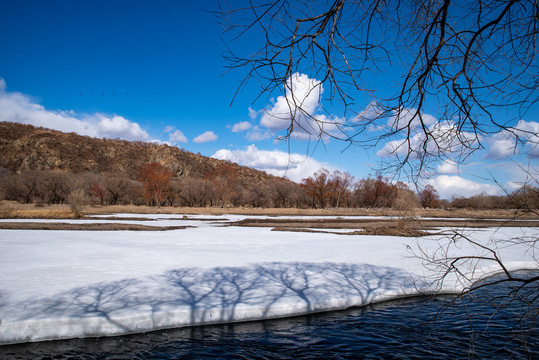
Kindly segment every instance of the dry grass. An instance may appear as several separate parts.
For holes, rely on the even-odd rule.
[[[430,229],[443,227],[456,228],[463,228],[467,227],[478,228],[503,227],[539,227],[539,220],[534,221],[473,219],[468,220],[454,219],[409,219],[397,218],[393,219],[377,218],[361,219],[339,218],[331,219],[261,219],[245,219],[233,222],[227,224],[230,226],[288,228],[334,229],[360,229],[393,228],[398,230],[419,229]]]
[[[17,207],[9,205],[5,207],[3,206],[5,202],[4,200],[0,206],[0,218],[5,219],[69,219],[74,218],[74,215],[67,205],[46,207],[35,207],[34,205]]]
[[[86,215],[107,215],[119,213],[164,214],[209,215],[223,215],[227,214],[246,215],[287,216],[380,216],[406,217],[407,212],[389,209],[310,209],[282,208],[248,208],[244,207],[232,208],[209,207],[201,208],[179,207],[164,207],[160,208],[145,206],[123,205],[116,205],[112,206],[87,206],[81,211]],[[30,218],[62,219],[74,217],[68,205],[52,205],[41,207],[31,204],[22,204],[11,201],[0,201],[0,218]],[[515,217],[515,210],[459,210],[451,211],[439,209],[416,209],[415,217],[451,218],[490,219],[511,219]],[[537,215],[529,214],[519,214],[518,219],[532,219],[539,220]]]
[[[496,211],[492,212],[468,211],[418,210],[415,217],[404,217],[405,213],[392,210],[348,209],[282,209],[240,208],[195,208],[165,207],[161,208],[142,206],[112,206],[94,207],[88,206],[83,210],[86,215],[107,215],[119,213],[158,214],[185,214],[185,219],[189,219],[188,215],[208,215],[208,221],[212,215],[234,214],[245,215],[261,215],[272,216],[268,219],[250,218],[226,224],[230,226],[259,227],[270,227],[276,231],[315,232],[332,233],[333,229],[350,229],[345,233],[333,231],[333,233],[344,235],[367,235],[424,236],[432,229],[442,227],[457,228],[506,227],[510,226],[527,227],[539,227],[539,217],[528,217],[527,221],[513,220],[515,214],[510,211]],[[28,222],[0,223],[0,229],[59,230],[128,230],[137,231],[146,230],[151,231],[179,229],[185,226],[165,227],[111,223],[83,224],[48,223]],[[41,207],[30,204],[20,204],[15,202],[1,201],[0,206],[0,218],[9,219],[64,219],[75,218],[68,205],[57,205]],[[325,219],[309,218],[295,218],[295,216],[306,216],[325,215],[330,217]],[[353,219],[346,215],[355,215],[372,216],[367,219]],[[122,220],[122,218],[112,216],[107,220]],[[392,219],[376,217],[377,216],[392,216]],[[291,218],[277,218],[273,216],[288,216]]]
[[[341,208],[319,209],[274,208],[253,208],[245,207],[231,208],[209,207],[200,208],[182,207],[164,207],[160,208],[144,206],[124,205],[117,205],[113,206],[100,206],[86,207],[83,212],[88,215],[123,213],[160,214],[217,215],[224,215],[228,214],[245,215],[286,216],[379,216],[408,217],[408,212],[389,209],[355,209]],[[417,209],[414,213],[416,217],[453,218],[494,219],[510,219],[515,217],[515,210],[452,210],[452,211],[440,209]],[[539,216],[530,213],[526,214],[519,213],[519,219],[539,219]]]
[[[341,235],[373,235],[388,236],[411,237],[419,237],[429,235],[431,235],[431,233],[421,230],[411,229],[407,228],[401,229],[394,227],[375,227],[366,229],[347,232],[325,231],[326,230],[304,228],[274,227],[271,231],[303,232],[312,233],[319,233]]]
[[[473,219],[469,220],[455,219],[431,219],[403,218],[387,219],[383,218],[355,219],[338,217],[333,219],[246,219],[227,224],[231,226],[258,227],[270,227],[274,231],[304,232],[319,233],[329,233],[341,235],[378,235],[408,237],[419,237],[433,234],[432,229],[445,228],[461,229],[466,228],[507,227],[539,227],[539,220],[532,221]],[[346,232],[334,231],[335,229],[344,230],[351,230]]]
[[[0,225],[0,229],[29,230],[48,230],[93,231],[157,231],[176,230],[188,228],[190,226],[153,226],[134,224],[108,223],[79,224],[59,223],[45,223],[23,222],[2,222]]]

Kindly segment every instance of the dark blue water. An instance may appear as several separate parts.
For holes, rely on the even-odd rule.
[[[168,330],[114,338],[82,339],[13,345],[0,347],[0,358],[5,359],[189,359],[193,358],[214,359],[307,359],[315,358],[350,359],[360,358],[369,359],[539,359],[539,322],[536,297],[539,293],[537,284],[532,284],[517,296],[506,297],[509,287],[501,285],[495,289],[481,290],[458,300],[446,297],[428,298],[424,297],[397,301],[349,310],[279,320]]]

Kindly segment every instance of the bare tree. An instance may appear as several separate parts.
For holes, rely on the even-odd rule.
[[[38,185],[42,174],[38,171],[30,171],[18,175],[17,178],[18,192],[25,203],[31,203],[34,197],[38,196]]]
[[[537,229],[524,224],[518,236],[505,235],[503,231],[497,231],[495,235],[487,239],[476,236],[471,232],[460,229],[447,230],[437,238],[419,245],[413,255],[422,259],[425,267],[435,275],[434,286],[439,289],[443,289],[446,283],[458,284],[462,289],[451,304],[482,289],[486,289],[488,294],[493,287],[502,287],[503,291],[499,291],[491,296],[482,296],[482,301],[489,301],[498,311],[509,306],[519,310],[514,314],[515,325],[525,332],[535,326],[539,316],[539,234]],[[509,227],[512,221],[517,221],[522,217],[535,219],[539,218],[539,210],[534,198],[537,194],[538,179],[532,177],[521,189],[508,194],[508,198],[516,205],[514,219],[507,220]],[[504,259],[504,251],[511,251],[515,246],[523,262],[534,264],[531,272],[529,268],[521,269],[507,263]],[[533,193],[526,196],[519,196],[530,191]],[[531,186],[531,181],[535,182],[535,186]]]
[[[328,170],[324,168],[321,168],[314,174],[310,177],[303,179],[301,185],[305,191],[306,195],[312,200],[312,208],[325,208],[329,199],[332,195],[333,191],[333,185],[330,179],[330,174]]]
[[[330,181],[333,188],[332,205],[337,208],[344,205],[344,207],[349,206],[352,190],[352,185],[354,181],[354,177],[347,172],[343,172],[336,170],[332,173]]]
[[[325,2],[293,0],[270,0],[262,3],[252,0],[245,8],[231,8],[225,2],[221,3],[220,17],[229,48],[227,56],[231,70],[240,69],[246,74],[239,90],[251,83],[260,85],[259,97],[269,100],[260,123],[274,124],[273,129],[282,131],[280,138],[338,139],[348,143],[369,148],[383,144],[389,160],[383,167],[404,171],[416,181],[437,162],[447,160],[462,164],[477,150],[483,148],[484,135],[502,132],[511,139],[516,153],[517,146],[528,143],[537,146],[539,139],[536,133],[522,125],[520,120],[539,99],[539,76],[536,47],[539,36],[539,3],[535,0],[427,0],[423,1],[339,0]],[[499,253],[500,246],[510,244],[526,247],[537,263],[537,235],[483,243],[461,232],[453,232],[433,252],[421,247],[419,254],[427,264],[440,272],[440,283],[453,275],[465,284],[469,277],[484,262],[498,268],[502,274],[501,281],[517,285],[508,292],[514,300],[531,290],[525,301],[529,310],[537,316],[538,276],[522,277],[510,272]],[[514,199],[527,199],[517,207],[532,213],[535,186],[521,194],[511,194]],[[471,247],[469,253],[453,253],[463,243]],[[502,110],[511,117],[502,121],[495,115]],[[365,198],[364,203],[380,205]],[[493,285],[492,280],[480,286]],[[256,47],[244,51],[251,44]],[[376,185],[373,181],[362,185]],[[471,289],[468,285],[462,295]]]
[[[433,208],[437,207],[439,202],[439,198],[438,191],[431,185],[426,185],[423,190],[421,190],[418,194],[421,205],[425,208]]]
[[[209,181],[199,178],[187,176],[180,178],[181,188],[180,192],[178,194],[183,205],[190,207],[204,207],[209,204],[210,200],[213,196],[211,187]]]
[[[151,205],[161,207],[167,200],[167,194],[169,191],[170,182],[174,175],[170,168],[159,163],[155,162],[154,163],[142,164],[137,170],[139,180],[143,185],[144,191],[144,195]]]
[[[389,179],[384,177],[380,173],[374,178],[369,177],[365,179],[360,179],[356,184],[354,193],[355,201],[358,206],[372,208],[374,207],[379,208],[388,208],[392,207],[394,202],[397,197],[399,190],[399,186],[390,182]]]
[[[131,182],[129,178],[124,175],[126,174],[118,173],[115,174],[111,173],[103,174],[104,184],[106,188],[106,199],[110,205],[115,205],[119,203],[121,199],[129,194]]]
[[[49,171],[45,171],[39,172],[38,182],[36,191],[41,199],[48,204],[62,204],[66,203],[71,192],[76,185],[76,175],[62,171],[55,171],[51,170]]]
[[[83,210],[84,206],[89,203],[90,200],[83,188],[79,188],[72,191],[68,196],[67,201],[69,205],[74,217],[78,219],[84,217]]]
[[[272,98],[279,93],[287,105],[266,109],[265,117],[282,121],[283,138],[305,133],[316,139],[323,137],[337,138],[352,144],[370,147],[388,140],[386,149],[397,161],[390,163],[416,177],[429,168],[430,160],[453,159],[464,161],[474,151],[483,147],[482,135],[503,130],[512,135],[515,144],[537,140],[534,132],[520,127],[518,121],[538,99],[538,66],[536,59],[539,23],[539,2],[532,0],[463,0],[401,1],[367,0],[363,1],[337,0],[331,1],[272,0],[263,2],[251,1],[245,8],[231,8],[225,1],[221,3],[220,18],[229,49],[226,56],[231,69],[242,69],[247,74],[239,89],[252,80],[260,86],[260,95]],[[504,108],[515,115],[508,121],[498,121],[493,113]],[[340,108],[345,109],[339,116],[332,112]],[[382,130],[371,135],[373,128]]]

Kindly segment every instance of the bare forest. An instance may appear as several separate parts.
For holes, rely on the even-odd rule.
[[[304,178],[300,184],[232,163],[197,155],[176,147],[147,143],[97,139],[24,125],[0,123],[3,156],[0,171],[0,195],[2,199],[37,205],[68,204],[75,208],[85,205],[133,205],[199,207],[301,208],[390,208],[398,210],[421,208],[467,209],[513,209],[524,205],[536,209],[539,201],[537,188],[525,187],[502,196],[477,195],[470,198],[458,197],[451,199],[440,199],[437,190],[428,184],[422,189],[413,189],[403,182],[394,182],[379,173],[359,180],[345,172],[336,171],[332,172],[322,168],[312,176]]]

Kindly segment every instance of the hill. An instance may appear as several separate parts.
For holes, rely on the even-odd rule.
[[[35,170],[60,170],[72,173],[92,172],[97,173],[124,173],[132,178],[136,178],[137,169],[144,163],[159,163],[168,167],[179,177],[205,178],[224,169],[233,170],[240,184],[245,185],[267,180],[290,182],[285,179],[275,177],[264,172],[233,163],[215,159],[193,153],[177,147],[144,142],[136,142],[114,139],[102,139],[79,135],[75,133],[68,133],[16,123],[0,122],[0,166],[15,173],[22,173]]]

